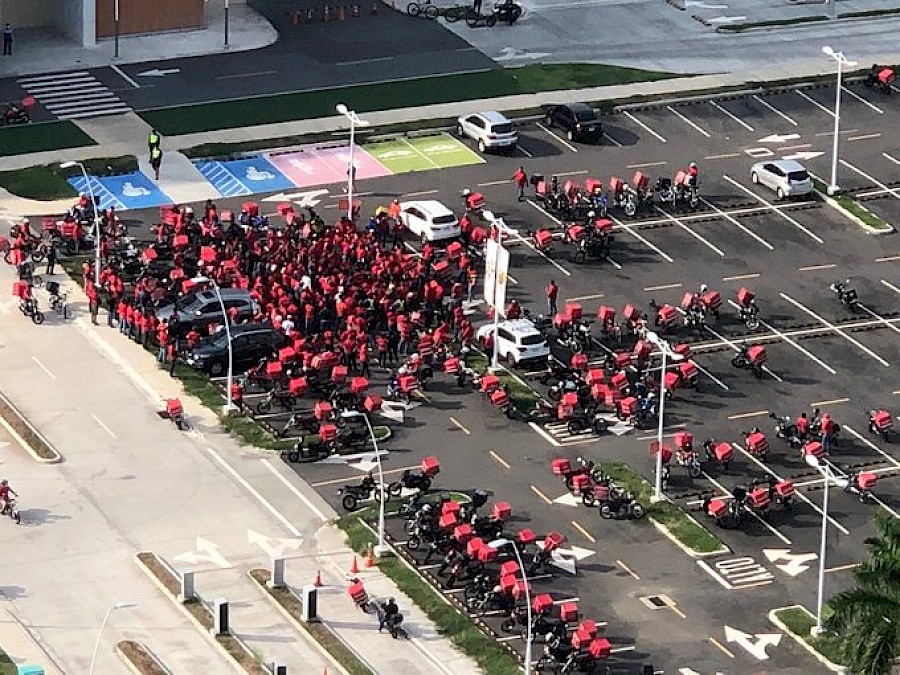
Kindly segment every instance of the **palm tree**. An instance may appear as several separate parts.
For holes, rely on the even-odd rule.
[[[825,629],[841,637],[841,658],[852,672],[861,675],[886,675],[890,672],[894,659],[900,655],[900,520],[884,515],[875,517],[876,536],[864,540],[869,552],[869,559],[854,571],[856,585],[854,589],[838,593],[828,602],[835,612],[825,622]]]

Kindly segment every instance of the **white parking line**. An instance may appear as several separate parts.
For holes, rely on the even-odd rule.
[[[722,281],[727,282],[742,280],[759,278],[761,275],[758,273],[751,273],[753,274],[748,274],[732,276],[722,278]]]
[[[785,544],[789,546],[791,545],[791,541],[756,513],[754,511],[748,510],[747,512],[754,516],[757,520],[768,529]],[[732,493],[726,489],[723,485],[712,478],[704,471],[701,471],[701,475],[713,484],[718,489],[724,493],[729,497],[733,498]]]
[[[655,162],[650,162],[634,164],[627,165],[626,168],[631,169],[636,169],[652,167],[664,166],[668,163],[665,161],[657,161]]]
[[[742,126],[749,131],[753,132],[754,128],[726,109],[715,101],[708,101],[712,106]]]
[[[117,439],[116,434],[104,423],[100,419],[97,415],[93,414],[91,416],[98,425],[113,439]]]
[[[534,208],[543,214],[548,218],[558,225],[562,226],[562,221],[551,214],[531,199],[527,199],[526,202]]]
[[[836,370],[780,331],[763,320],[759,319],[761,325],[809,358],[833,375],[837,374]],[[740,306],[729,298],[728,303],[734,308],[740,310]]]
[[[609,141],[615,146],[619,148],[623,147],[623,144],[605,132],[603,132],[602,136]]]
[[[672,113],[707,138],[710,138],[710,134],[698,125],[679,112],[675,110],[672,106],[667,105],[666,108]]]
[[[844,166],[848,168],[870,181],[890,195],[900,200],[900,189],[895,188],[891,188],[865,172],[842,159],[839,162]]]
[[[271,463],[268,459],[262,459],[261,463],[284,485],[319,518],[320,521],[325,522],[329,520],[323,512],[307,497],[301,492],[280,473]]]
[[[900,159],[898,159],[894,157],[886,152],[882,152],[882,154],[885,158],[894,163],[898,165],[900,165]]]
[[[735,343],[717,332],[708,326],[704,329],[713,335],[721,342],[736,352],[740,352],[742,350]],[[766,366],[762,366],[762,370],[765,372],[778,382],[783,382],[783,379]],[[750,343],[753,338],[749,338],[744,341]]]
[[[565,299],[565,302],[578,302],[582,301],[600,299],[606,297],[601,293],[596,294],[583,296],[579,296]]]
[[[845,86],[841,86],[842,91],[848,94],[862,103],[867,106],[874,111],[879,114],[884,114],[884,111],[880,108],[871,103],[853,91],[849,89]]]
[[[783,478],[753,455],[747,451],[739,443],[732,443],[732,447],[738,450],[765,472],[779,481],[785,480]],[[794,495],[802,501],[810,506],[821,515],[825,515],[822,510],[800,490],[795,490]],[[829,522],[845,535],[850,535],[848,530],[831,516],[827,516]]]
[[[875,319],[890,329],[897,333],[900,333],[900,328],[899,328],[880,315],[876,313],[861,303],[857,303],[859,307]]]
[[[36,356],[32,356],[32,360],[53,380],[57,379],[55,375],[51,372],[47,366],[42,363]]]
[[[871,134],[866,134],[854,136],[850,136],[845,140],[850,141],[854,141],[867,140],[879,138],[883,135],[880,133],[869,133]]]
[[[700,201],[715,212],[721,217],[727,220],[751,237],[756,240],[771,251],[774,250],[774,246],[739,222],[737,219],[729,215],[714,205],[704,198],[700,196]]]
[[[533,154],[521,146],[522,145],[517,144],[516,146],[516,150],[519,151],[526,156],[530,158],[533,158]]]
[[[794,126],[798,126],[797,122],[758,96],[753,94],[752,98],[771,111],[778,115],[789,123]]]
[[[838,265],[830,263],[828,264],[821,264],[806,266],[798,268],[798,271],[817,271],[836,268]]]
[[[877,258],[876,257],[875,262],[879,263],[884,262],[889,262],[896,261],[900,260],[900,255],[896,255],[894,256],[883,257]]]
[[[740,156],[740,153],[725,153],[723,154],[719,154],[707,156],[704,157],[705,160],[712,160],[732,158]]]
[[[850,401],[850,397],[842,397],[844,398],[830,399],[832,400],[819,401],[810,403],[810,408],[819,408],[828,406],[833,405],[845,403]]]
[[[571,276],[571,274],[568,270],[551,258],[545,253],[537,249],[532,242],[525,238],[521,238],[522,243],[523,243],[549,262],[561,272],[567,276]],[[531,204],[542,211],[544,210],[535,204]],[[532,203],[529,199],[528,203]]]
[[[856,346],[871,357],[886,367],[890,367],[889,363],[873,351],[851,336],[840,328],[829,322],[812,310],[806,307],[801,303],[780,291],[779,295],[799,309],[848,340],[852,344]]]
[[[674,260],[667,254],[655,245],[633,229],[628,225],[624,224],[613,216],[609,214],[609,218],[623,230],[627,232],[659,254],[663,259],[670,263],[674,263]]]
[[[457,420],[452,416],[450,416],[449,419],[456,427],[462,431],[467,435],[471,435],[471,431],[464,426]]]
[[[660,141],[666,143],[666,139],[635,117],[634,115],[627,111],[623,111],[623,115],[624,115],[641,127]]]
[[[900,294],[900,288],[881,278],[880,282],[888,288],[892,290],[896,293]]]
[[[834,117],[833,111],[816,101],[812,98],[803,92],[797,89],[793,90],[799,95],[830,116]]]
[[[900,468],[900,461],[899,461],[887,453],[882,450],[870,440],[864,437],[852,428],[845,424],[841,426],[842,428],[858,439],[861,442],[885,458],[885,460],[896,467]]]
[[[820,244],[824,244],[824,240],[797,221],[785,213],[775,205],[759,196],[751,190],[742,185],[727,175],[723,175],[724,179],[763,204],[806,234],[812,239]]]
[[[536,123],[536,126],[541,129],[554,139],[565,146],[573,152],[578,154],[578,149],[566,140],[554,133],[544,125],[540,123]]]
[[[687,232],[696,239],[705,245],[721,257],[725,257],[725,253],[711,242],[687,226],[678,219],[665,211],[654,205],[655,210],[665,217],[668,220]]]
[[[438,193],[440,191],[436,189],[421,191],[417,192],[407,193],[400,196],[404,198],[419,197]],[[509,180],[498,181],[504,183],[509,183]],[[478,186],[480,187],[485,184],[479,184]]]
[[[681,283],[674,283],[672,284],[668,284],[660,285],[645,287],[642,289],[646,292],[672,289],[680,288],[684,285]]]

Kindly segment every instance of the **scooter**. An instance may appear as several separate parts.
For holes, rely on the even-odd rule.
[[[789,416],[780,416],[770,412],[769,417],[775,420],[775,431],[777,437],[786,441],[792,449],[798,449],[803,445],[803,441],[800,437],[798,433],[797,427]]]
[[[371,474],[363,478],[359,485],[348,485],[339,489],[336,493],[342,497],[342,507],[349,512],[355,511],[358,507],[359,502],[372,498],[382,502],[387,502],[390,496],[384,486],[378,484]]]
[[[393,497],[399,497],[403,488],[420,490],[422,492],[427,492],[430,488],[432,484],[432,478],[421,473],[414,473],[410,468],[403,471],[400,479],[389,484],[388,489],[388,493]]]
[[[857,291],[852,287],[849,279],[842,281],[836,281],[828,287],[836,294],[841,304],[855,312],[859,310],[859,301]]]
[[[888,442],[889,436],[893,423],[893,419],[890,413],[886,410],[877,410],[873,409],[868,411],[869,423],[869,429],[870,433],[877,435],[885,442]]]
[[[739,318],[746,326],[749,331],[755,331],[759,329],[760,325],[760,321],[758,317],[759,310],[757,305],[755,299],[751,299],[745,306],[740,306],[739,311]]]
[[[10,495],[7,500],[3,511],[0,516],[4,515],[7,516],[17,524],[21,524],[21,516],[17,506],[17,498]]]
[[[301,437],[297,442],[292,450],[290,450],[286,453],[289,461],[292,463],[308,463],[317,461],[329,457],[332,453],[332,446],[328,443],[318,440],[308,443],[306,438]]]
[[[734,529],[740,526],[742,520],[743,508],[738,500],[732,499],[727,501],[716,497],[712,493],[708,493],[702,497],[701,504],[702,511],[714,519],[719,527],[726,529]]]
[[[632,492],[626,492],[622,497],[610,499],[607,503],[602,503],[599,510],[601,518],[608,519],[621,519],[628,518],[637,520],[642,518],[645,514],[645,509],[643,505],[636,500],[636,495]]]
[[[7,125],[29,124],[31,121],[30,115],[27,110],[12,103],[6,103],[0,119],[1,123]]]

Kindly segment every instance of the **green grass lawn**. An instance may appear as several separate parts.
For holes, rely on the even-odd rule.
[[[811,630],[816,623],[815,618],[809,611],[802,607],[797,606],[776,610],[775,616],[816,651],[834,664],[841,665],[841,658],[840,651],[841,639],[835,634],[825,633],[822,637],[813,638],[810,633]],[[831,613],[830,607],[826,604],[823,608],[823,623]]]
[[[15,664],[5,652],[0,647],[0,675],[17,675],[18,670]]]
[[[46,201],[77,196],[77,192],[67,182],[67,178],[80,174],[80,168],[74,167],[63,170],[56,164],[46,164],[10,171],[0,172],[0,185],[12,194],[25,198]],[[88,160],[83,161],[86,170],[89,174],[99,176],[129,173],[139,170],[136,156],[128,155],[119,157]]]
[[[369,85],[350,86],[332,89],[161,109],[141,112],[142,118],[165,134],[174,135],[330,116],[335,115],[335,105],[339,100],[360,113],[536,92],[632,83],[678,77],[676,74],[597,64],[536,64],[517,68],[492,70],[484,72],[431,77]]]
[[[0,129],[0,156],[7,156],[96,145],[95,141],[70,121],[59,121],[16,126],[11,126]]]

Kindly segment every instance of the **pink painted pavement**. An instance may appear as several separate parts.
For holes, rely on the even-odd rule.
[[[318,147],[310,146],[301,150],[288,153],[269,155],[268,158],[285,176],[299,187],[306,187],[345,182],[347,178],[347,167],[349,163],[349,146],[327,147]],[[356,175],[357,179],[375,178],[392,174],[388,169],[357,145],[354,149],[354,163],[357,171]]]

